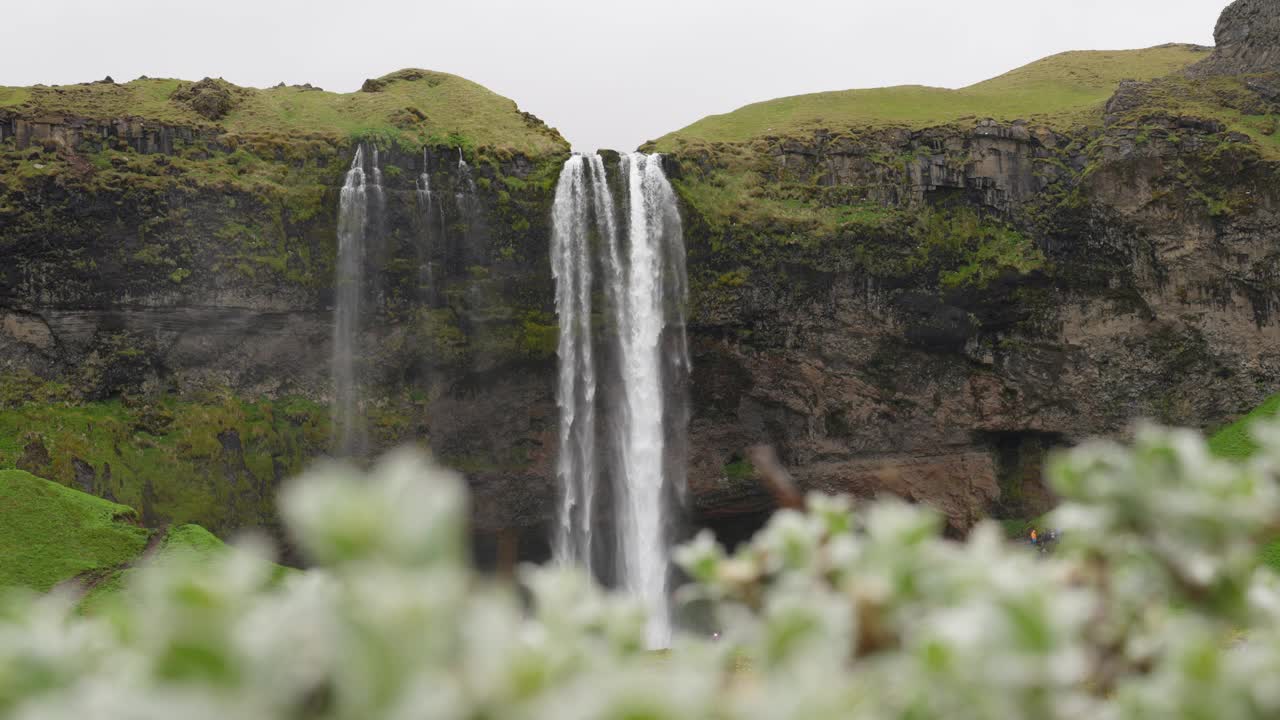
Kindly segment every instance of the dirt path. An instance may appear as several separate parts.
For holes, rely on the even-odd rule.
[[[151,535],[143,551],[130,561],[110,568],[100,568],[82,572],[71,578],[60,582],[51,591],[68,593],[78,602],[94,590],[99,585],[119,572],[135,567],[154,556],[162,546],[170,531],[170,526],[166,525],[156,529]]]

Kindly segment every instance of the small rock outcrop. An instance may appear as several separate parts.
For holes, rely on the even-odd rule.
[[[400,70],[378,78],[366,79],[361,88],[361,92],[368,93],[380,92],[393,83],[399,81],[406,81],[410,82],[425,81],[433,87],[441,82],[439,74],[430,71],[410,68]]]
[[[1236,75],[1280,72],[1280,0],[1237,0],[1224,10],[1215,29],[1216,49],[1211,57],[1193,67],[1190,72],[1195,75]]]
[[[236,98],[230,86],[223,81],[206,78],[199,82],[181,87],[173,93],[169,100],[188,106],[201,116],[213,121],[223,118],[236,105]]]

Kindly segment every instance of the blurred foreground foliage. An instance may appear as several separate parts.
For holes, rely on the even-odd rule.
[[[807,512],[780,511],[755,539],[730,556],[706,533],[675,552],[690,579],[675,600],[706,619],[701,631],[679,633],[666,654],[644,648],[644,612],[630,599],[602,591],[574,569],[525,567],[516,585],[478,575],[467,565],[464,486],[458,477],[413,454],[391,455],[367,474],[337,464],[317,469],[289,486],[280,501],[289,529],[318,568],[279,578],[262,544],[243,543],[233,552],[170,557],[132,574],[118,599],[88,616],[75,613],[75,599],[59,594],[10,596],[0,609],[0,717],[43,718],[522,718],[660,720],[667,718],[948,718],[1272,718],[1280,714],[1280,576],[1259,565],[1258,540],[1272,535],[1280,506],[1280,426],[1261,423],[1254,428],[1259,452],[1244,461],[1215,458],[1199,434],[1153,427],[1141,428],[1130,447],[1094,442],[1056,456],[1047,473],[1064,502],[1051,518],[1062,537],[1056,553],[1045,557],[1004,539],[997,524],[981,525],[964,543],[944,540],[937,514],[891,500],[855,507],[846,499],[810,496]]]

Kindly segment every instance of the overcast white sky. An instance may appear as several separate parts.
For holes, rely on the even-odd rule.
[[[142,75],[196,79],[214,75],[249,87],[310,82],[331,91],[355,91],[364,79],[405,67],[421,67],[463,75],[511,98],[558,129],[579,149],[628,149],[708,115],[769,98],[817,91],[912,83],[958,88],[1063,50],[1135,48],[1176,41],[1212,44],[1212,29],[1227,0],[991,0],[975,4],[949,0],[417,0],[117,0],[46,0],[35,2],[0,1],[0,85],[62,84],[112,77],[121,82]]]

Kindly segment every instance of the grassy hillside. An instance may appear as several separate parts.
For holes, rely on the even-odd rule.
[[[1167,75],[1205,58],[1209,50],[1188,45],[1169,45],[1141,50],[1069,52],[1051,56],[987,81],[957,90],[919,86],[908,86],[818,93],[777,99],[746,106],[730,113],[708,117],[656,141],[658,151],[671,151],[683,141],[740,142],[763,136],[789,136],[824,128],[839,130],[852,127],[871,128],[883,126],[922,128],[971,118],[1018,119],[1032,120],[1055,126],[1069,126],[1101,115],[1101,108],[1123,79],[1148,80]]]
[[[165,532],[164,538],[154,545],[153,561],[183,557],[208,558],[227,547],[220,539],[198,525],[183,525],[162,532],[137,526],[135,510],[35,476],[20,470],[0,470],[0,589],[19,587],[46,593],[60,583],[84,575],[91,586],[81,606],[91,612],[124,587],[131,572],[130,565],[142,558],[153,533]]]
[[[1222,457],[1241,459],[1248,457],[1256,451],[1257,447],[1249,433],[1250,426],[1259,419],[1274,417],[1280,410],[1280,393],[1272,396],[1259,406],[1243,417],[1213,434],[1210,439],[1210,448],[1216,454]]]
[[[156,548],[154,554],[148,558],[148,562],[162,562],[194,558],[198,561],[208,559],[221,552],[227,547],[221,540],[200,526],[189,524],[170,529]],[[132,567],[120,567],[104,577],[85,594],[80,603],[81,612],[92,614],[108,611],[114,604],[127,600],[122,594],[131,582],[137,570]]]
[[[199,525],[187,524],[170,530],[165,539],[160,552],[163,557],[166,553],[181,552],[193,553],[199,556],[206,556],[221,552],[225,545],[223,541]]]
[[[107,571],[133,560],[146,546],[150,531],[132,524],[135,514],[131,508],[94,497],[18,470],[0,470],[0,587],[23,587],[46,592],[59,582],[88,571]]]
[[[491,148],[533,155],[566,151],[568,146],[558,133],[519,111],[514,102],[458,76],[422,70],[402,70],[365,84],[376,92],[333,93],[307,87],[243,88],[219,81],[228,98],[229,110],[214,122],[174,95],[192,83],[171,79],[140,79],[121,84],[99,83],[52,87],[38,86],[27,88],[0,87],[0,110],[11,109],[27,117],[72,116],[100,120],[141,118],[167,124],[205,128],[222,127],[231,135],[379,138],[421,147],[425,144]]]
[[[1271,418],[1280,413],[1280,392],[1269,398],[1252,411],[1235,422],[1219,430],[1210,437],[1209,444],[1212,452],[1221,457],[1236,459],[1246,459],[1258,449],[1249,432],[1250,425],[1261,419]],[[1264,564],[1280,572],[1280,539],[1276,539],[1263,546],[1262,557]]]
[[[269,524],[273,518],[274,483],[280,478],[298,474],[309,459],[320,454],[329,443],[328,408],[300,399],[248,402],[226,395],[197,400],[164,398],[145,404],[114,400],[79,403],[55,396],[7,397],[4,391],[21,386],[20,380],[0,377],[0,468],[23,468],[67,486],[77,486],[77,460],[81,471],[92,470],[94,493],[111,495],[141,512],[150,525],[196,523],[222,532],[246,525]]]

